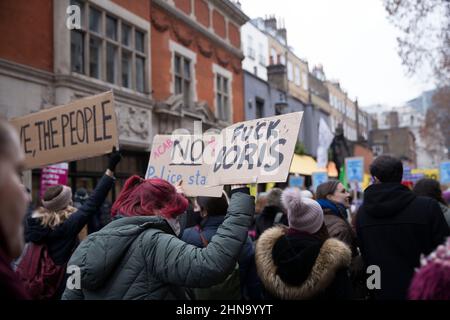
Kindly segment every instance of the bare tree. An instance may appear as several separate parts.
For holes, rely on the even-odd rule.
[[[400,35],[397,39],[400,56],[410,75],[417,74],[422,76],[426,75],[433,78],[438,81],[439,87],[449,85],[450,75],[450,1],[446,0],[384,0],[384,4],[389,16],[389,21],[400,30]]]
[[[437,89],[433,99],[431,108],[427,112],[426,119],[422,134],[427,143],[430,154],[438,152],[432,145],[439,145],[443,136],[448,152],[450,152],[450,0],[383,0],[385,8],[389,15],[389,19],[400,31],[400,35],[397,39],[399,56],[406,67],[410,76],[417,75],[426,80],[435,82]]]

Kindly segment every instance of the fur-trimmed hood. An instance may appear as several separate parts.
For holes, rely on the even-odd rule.
[[[256,263],[258,274],[267,290],[273,295],[281,299],[291,300],[300,299],[309,299],[313,298],[328,288],[335,278],[337,271],[350,265],[351,261],[351,251],[346,244],[334,238],[330,238],[323,243],[318,250],[315,260],[304,281],[299,285],[291,285],[283,281],[278,273],[278,268],[275,263],[273,256],[273,250],[277,242],[281,237],[286,236],[287,228],[277,226],[266,230],[257,241],[255,253]]]

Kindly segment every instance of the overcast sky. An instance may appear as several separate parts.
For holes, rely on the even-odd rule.
[[[263,17],[272,14],[279,18],[284,19],[287,30],[289,44],[298,56],[309,61],[310,71],[314,65],[321,63],[328,79],[337,79],[352,98],[358,97],[360,106],[364,106],[379,103],[397,106],[420,95],[422,91],[432,88],[430,84],[418,77],[410,78],[406,76],[406,69],[402,64],[397,52],[396,38],[398,34],[396,30],[389,22],[381,0],[240,0],[244,11],[250,18]]]

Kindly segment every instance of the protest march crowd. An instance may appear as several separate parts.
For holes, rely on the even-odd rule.
[[[99,224],[103,204],[115,182],[114,171],[121,158],[120,151],[112,150],[103,176],[93,191],[75,199],[71,188],[65,185],[50,186],[45,192],[38,207],[31,209],[29,194],[20,181],[25,157],[17,132],[10,123],[0,119],[0,297],[4,299],[65,300],[111,299],[196,300],[244,300],[248,301],[301,299],[404,300],[450,299],[450,223],[449,194],[442,192],[438,181],[426,179],[419,181],[412,190],[401,184],[403,171],[402,161],[389,156],[378,156],[369,167],[374,182],[365,189],[362,203],[352,207],[351,194],[339,180],[330,180],[319,185],[314,192],[297,188],[274,188],[256,197],[251,196],[246,182],[226,186],[218,197],[202,196],[190,197],[185,195],[184,180],[173,184],[159,178],[129,177],[112,206],[107,220]]]

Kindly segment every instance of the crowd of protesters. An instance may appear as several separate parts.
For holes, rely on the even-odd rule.
[[[38,207],[31,209],[29,194],[21,182],[24,158],[17,134],[7,122],[0,120],[0,299],[67,300],[112,299],[243,300],[290,299],[450,299],[450,210],[448,206],[448,194],[443,194],[438,181],[427,179],[420,180],[412,190],[402,184],[403,167],[400,160],[387,156],[377,157],[369,168],[374,182],[364,190],[362,200],[352,213],[351,193],[339,180],[331,180],[318,186],[314,193],[296,188],[275,188],[254,198],[245,185],[233,185],[219,198],[204,197],[188,198],[184,195],[182,181],[175,186],[162,179],[144,179],[135,175],[128,179],[110,210],[105,200],[115,182],[114,171],[121,158],[120,152],[113,150],[103,176],[93,191],[77,190],[74,194],[68,186],[60,185],[47,188]],[[369,286],[371,274],[366,270],[375,265],[379,274],[374,286]]]

